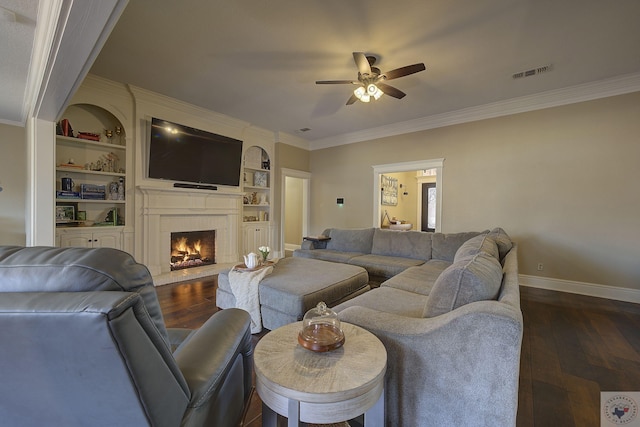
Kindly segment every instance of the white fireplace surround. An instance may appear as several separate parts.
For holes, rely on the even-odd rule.
[[[164,284],[212,274],[217,270],[237,262],[239,255],[238,241],[241,213],[241,193],[236,193],[191,189],[138,186],[141,195],[140,216],[142,235],[142,261],[149,269],[156,285]],[[169,263],[171,253],[170,240],[172,232],[202,231],[200,230],[216,230],[216,264],[214,268],[200,267],[171,271]]]

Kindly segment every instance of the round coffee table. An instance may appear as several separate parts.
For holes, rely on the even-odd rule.
[[[263,403],[262,421],[264,426],[276,426],[276,413],[288,418],[288,426],[298,426],[300,421],[307,423],[334,423],[352,419],[364,413],[365,426],[384,426],[384,380],[387,356],[385,348],[379,339],[365,329],[346,323],[341,324],[346,339],[343,346],[330,352],[318,353],[306,349],[298,344],[297,337],[303,322],[296,322],[269,332],[256,345],[254,356],[256,379],[256,389]]]

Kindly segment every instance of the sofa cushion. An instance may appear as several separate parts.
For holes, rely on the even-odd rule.
[[[499,254],[498,247],[494,239],[488,234],[482,234],[465,241],[458,249],[454,257],[454,262],[464,259],[472,257],[481,252],[499,259]]]
[[[325,249],[313,249],[309,250],[301,249],[296,249],[293,254],[294,257],[298,257],[305,258],[314,259],[333,262],[344,263],[348,263],[350,259],[365,254],[357,252],[347,252]]]
[[[326,249],[345,252],[371,253],[372,244],[374,232],[374,228],[369,228],[365,229],[331,229],[329,235],[331,239],[327,243]]]
[[[427,233],[416,231],[396,231],[380,229],[375,229],[371,251],[372,255],[382,255],[417,259],[425,261],[431,259],[431,237],[432,233]]]
[[[466,241],[474,237],[484,233],[488,233],[488,230],[481,232],[442,233],[433,233],[432,238],[432,253],[431,258],[452,262],[454,261],[455,254],[459,247]]]
[[[498,247],[500,260],[503,260],[506,255],[511,249],[513,245],[512,241],[505,231],[502,228],[498,227],[491,230],[489,234],[495,241]]]
[[[436,280],[444,270],[453,263],[440,260],[430,260],[419,266],[409,268],[382,283],[380,287],[391,287],[404,290],[422,295],[429,295],[433,287]]]
[[[503,276],[502,267],[495,257],[483,253],[479,253],[473,257],[464,259],[451,265],[437,279],[429,295],[424,311],[424,317],[434,317],[451,311],[466,304],[477,301],[496,299],[499,293]]]
[[[380,287],[364,293],[333,307],[333,310],[337,312],[340,318],[340,312],[349,307],[356,306],[360,306],[383,312],[409,317],[420,318],[427,299],[427,297],[403,290],[387,287]],[[378,326],[372,323],[371,327],[375,328]]]
[[[350,264],[362,267],[366,269],[370,276],[379,277],[390,278],[400,273],[410,267],[420,265],[424,263],[424,261],[415,259],[399,257],[366,254],[351,258],[348,262]]]

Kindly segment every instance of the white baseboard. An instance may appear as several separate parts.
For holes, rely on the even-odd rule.
[[[640,290],[597,284],[534,276],[521,274],[519,277],[520,285],[530,287],[571,293],[604,298],[634,303],[640,303]]]
[[[285,250],[288,251],[293,251],[301,248],[301,245],[299,244],[295,244],[285,243]]]

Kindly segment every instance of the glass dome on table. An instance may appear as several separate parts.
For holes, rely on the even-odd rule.
[[[305,348],[317,352],[323,352],[335,350],[343,345],[345,341],[345,337],[343,332],[337,315],[334,311],[327,307],[324,302],[319,302],[316,307],[311,309],[305,314],[302,324],[302,330],[299,332],[298,339],[299,344]]]

